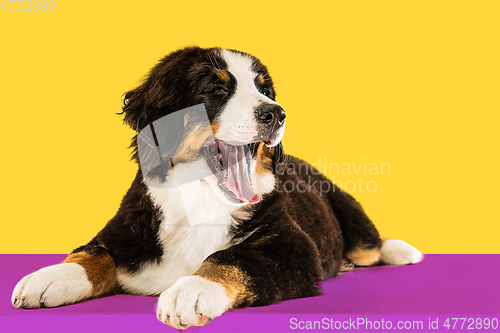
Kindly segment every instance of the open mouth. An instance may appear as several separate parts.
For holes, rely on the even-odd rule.
[[[254,192],[250,174],[250,170],[252,158],[255,153],[259,143],[246,144],[240,145],[232,144],[219,140],[209,139],[204,144],[204,154],[208,165],[213,173],[218,179],[218,185],[225,194],[228,199],[236,203],[256,203],[260,201],[259,195]]]

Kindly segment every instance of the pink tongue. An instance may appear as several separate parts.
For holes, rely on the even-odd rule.
[[[252,186],[249,176],[246,160],[244,148],[243,146],[230,146],[227,153],[228,165],[228,179],[224,181],[223,185],[230,190],[243,202],[252,203],[256,203],[260,201],[259,195],[254,192]]]

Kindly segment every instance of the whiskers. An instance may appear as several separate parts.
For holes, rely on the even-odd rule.
[[[293,147],[291,137],[287,134],[286,130],[281,141],[283,148],[278,151],[280,152],[278,152],[280,155],[278,160],[283,164],[283,168],[287,169],[286,168],[291,159],[291,155],[286,155],[285,153],[285,149],[292,151],[293,151]]]

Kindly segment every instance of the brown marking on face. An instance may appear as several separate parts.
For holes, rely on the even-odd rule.
[[[228,72],[226,70],[214,69],[213,72],[217,75],[220,80],[224,82],[228,82],[230,80],[230,76]]]
[[[183,162],[193,162],[199,158],[199,153],[202,147],[204,142],[211,136],[213,136],[213,125],[208,126],[208,124],[199,124],[187,130],[182,139],[181,143],[177,149],[174,155],[173,159],[174,163],[182,161]]]
[[[211,126],[213,136],[217,136],[215,135],[217,134],[220,127],[220,122],[218,120],[214,120],[211,124],[210,126]]]
[[[87,277],[93,288],[93,296],[100,295],[111,292],[115,289],[117,274],[115,264],[110,254],[93,256],[85,252],[79,252],[67,256],[63,263],[75,263],[83,267],[85,270]]]
[[[204,262],[194,274],[202,277],[210,281],[215,282],[221,285],[225,288],[227,296],[233,301],[232,308],[236,308],[244,304],[251,304],[256,297],[251,290],[251,284],[248,276],[236,266],[230,265],[221,265]]]
[[[265,81],[265,80],[262,74],[261,73],[258,77],[258,80],[259,84],[263,85]]]
[[[364,249],[360,248],[351,251],[347,253],[346,254],[345,256],[350,260],[357,264],[364,265],[372,265],[379,261],[380,255],[380,248]]]
[[[258,147],[257,151],[257,155],[256,172],[259,175],[265,175],[272,172],[272,170],[273,160],[272,160],[274,148],[270,148],[266,146],[265,146],[264,142],[261,142]]]

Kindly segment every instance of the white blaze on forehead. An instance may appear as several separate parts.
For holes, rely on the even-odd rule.
[[[274,104],[278,104],[260,93],[255,86],[255,79],[258,74],[252,70],[253,59],[249,56],[225,50],[221,50],[221,55],[226,62],[228,67],[227,69],[234,77],[236,81],[236,90],[224,109],[220,117],[220,127],[217,133],[217,138],[228,142],[233,141],[244,143],[250,143],[258,133],[257,128],[258,124],[255,118],[254,109],[263,102]]]

